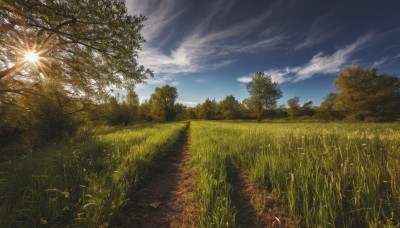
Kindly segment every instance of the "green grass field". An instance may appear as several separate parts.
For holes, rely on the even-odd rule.
[[[43,226],[47,227],[74,226],[92,227],[99,226],[119,226],[124,220],[124,207],[129,197],[134,191],[141,179],[145,178],[149,170],[157,165],[157,161],[167,154],[171,150],[186,127],[186,123],[172,123],[170,124],[157,124],[124,128],[102,128],[94,130],[93,135],[71,141],[63,141],[45,148],[25,157],[5,163],[0,166],[1,173],[0,192],[1,205],[0,212],[0,227],[36,227]]]
[[[287,205],[298,226],[303,225],[309,227],[399,227],[400,220],[400,124],[292,123],[270,123],[191,121],[189,132],[191,166],[195,171],[193,178],[201,227],[234,227],[239,225],[236,217],[240,209],[235,206],[232,196],[233,186],[228,179],[233,167],[245,174],[261,193],[267,191]],[[173,150],[180,136],[186,130],[186,123],[171,123],[146,125],[124,128],[111,128],[105,127],[94,130],[91,135],[72,140],[62,141],[35,152],[30,155],[0,165],[0,227],[79,226],[91,227],[98,226],[121,226],[126,220],[126,204],[137,190],[139,183],[144,182],[160,160]]]

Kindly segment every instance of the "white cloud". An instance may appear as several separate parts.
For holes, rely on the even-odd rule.
[[[237,82],[238,81],[242,83],[249,83],[251,81],[253,76],[241,76],[237,78]]]
[[[296,73],[296,77],[295,81],[299,81],[307,79],[311,77],[316,74],[330,74],[339,72],[344,66],[348,61],[351,55],[365,45],[374,37],[371,33],[367,33],[359,38],[355,42],[344,47],[338,50],[331,55],[325,55],[321,52],[316,55],[305,65],[299,68],[299,69]]]
[[[185,105],[189,107],[195,107],[198,103],[199,102],[189,101],[178,101],[175,103],[180,103]]]
[[[296,73],[300,68],[298,67],[293,68],[285,67],[287,68],[283,69],[277,70],[279,69],[269,70],[265,71],[264,73],[268,75],[271,75],[272,81],[275,82],[280,83],[278,84],[285,82],[290,81],[290,76]]]
[[[313,56],[309,62],[301,66],[291,67],[286,67],[282,69],[272,69],[264,71],[264,73],[271,76],[273,81],[276,82],[281,83],[290,81],[295,82],[301,81],[310,78],[316,74],[331,74],[340,72],[346,64],[353,53],[359,50],[375,37],[372,33],[367,33],[359,38],[353,43],[347,45],[330,55],[325,55],[321,52]],[[251,81],[251,76],[242,76],[237,78],[237,81],[244,83]]]
[[[273,82],[276,82],[280,84],[284,82],[289,81],[291,80],[290,75],[292,75],[300,68],[290,68],[288,67],[284,69],[275,69],[269,70],[262,72],[266,75],[270,75]],[[242,83],[249,83],[254,75],[255,74],[251,75],[247,75],[236,78],[238,79],[236,80]]]
[[[174,27],[170,25],[184,12],[179,8],[183,0],[171,0],[159,1],[151,0],[147,1],[133,0],[127,0],[128,12],[132,14],[143,14],[148,18],[144,23],[145,26],[142,33],[147,41],[144,45],[143,50],[140,54],[139,63],[155,71],[155,78],[148,80],[148,84],[166,82],[182,75],[197,72],[207,71],[217,69],[225,66],[233,62],[233,54],[240,53],[248,53],[275,48],[287,37],[282,34],[262,31],[263,35],[259,36],[257,40],[246,40],[245,37],[251,33],[259,33],[259,27],[268,22],[271,24],[270,29],[274,29],[274,17],[281,12],[286,5],[278,1],[274,2],[268,7],[266,11],[258,16],[242,21],[227,27],[223,27],[219,29],[210,30],[211,22],[214,27],[218,28],[217,22],[219,18],[224,17],[235,4],[237,1],[227,0],[218,0],[208,5],[206,16],[199,21],[192,30],[183,35],[182,39],[175,44],[172,49],[166,50],[163,46],[167,40],[172,38],[169,29]],[[172,37],[176,40],[180,37]]]
[[[199,84],[206,82],[206,80],[204,79],[196,79],[195,82]]]

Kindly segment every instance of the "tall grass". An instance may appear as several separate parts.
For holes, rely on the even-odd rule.
[[[325,124],[319,123],[297,124],[274,124],[198,122],[193,130],[202,132],[193,133],[195,140],[200,141],[204,138],[209,138],[202,145],[204,151],[210,151],[208,156],[212,158],[212,151],[218,154],[223,153],[224,158],[228,157],[249,173],[253,181],[263,188],[273,189],[275,193],[286,198],[292,212],[302,224],[309,226],[334,227],[358,227],[399,226],[400,214],[400,182],[400,124]]]
[[[235,224],[235,211],[230,197],[231,191],[231,187],[227,180],[228,176],[227,166],[229,157],[225,150],[224,143],[215,141],[214,137],[220,133],[217,128],[208,129],[208,126],[196,122],[191,124],[190,135],[190,147],[192,154],[191,164],[195,167],[197,174],[195,182],[197,197],[199,201],[200,214],[200,227],[233,227]]]
[[[80,140],[63,141],[35,152],[28,156],[1,164],[0,183],[0,227],[69,226],[84,226],[88,227],[101,226],[114,226],[121,225],[124,220],[124,206],[140,181],[157,162],[161,158],[174,146],[186,126],[186,123],[171,123],[169,124],[157,124],[145,127],[141,126],[122,129],[115,129],[107,128],[95,131],[93,135]]]

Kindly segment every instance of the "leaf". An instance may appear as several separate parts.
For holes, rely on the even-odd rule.
[[[155,202],[150,204],[149,205],[149,206],[155,209],[156,209],[163,203],[161,202]]]

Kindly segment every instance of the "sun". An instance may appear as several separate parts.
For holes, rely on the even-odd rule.
[[[27,51],[24,56],[24,61],[33,63],[37,63],[39,61],[39,57],[38,53],[37,53],[33,51]]]

